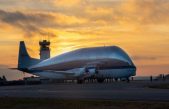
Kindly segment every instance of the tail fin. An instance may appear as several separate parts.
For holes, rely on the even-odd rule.
[[[26,70],[31,66],[36,64],[40,62],[40,59],[35,59],[30,57],[26,49],[26,47],[24,41],[20,41],[19,53],[18,62],[18,69],[22,71]]]

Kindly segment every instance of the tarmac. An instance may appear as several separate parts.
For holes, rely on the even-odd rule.
[[[131,81],[130,83],[122,82],[102,83],[87,83],[83,84],[69,83],[59,83],[51,84],[31,85],[11,86],[6,86],[0,87],[0,97],[28,97],[33,98],[47,98],[66,99],[95,99],[116,100],[130,100],[159,101],[169,101],[169,89],[159,89],[149,88],[148,85],[153,85],[165,83],[169,83],[169,81],[156,81],[152,82],[148,81]]]

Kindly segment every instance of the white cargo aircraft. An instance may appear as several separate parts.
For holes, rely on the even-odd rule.
[[[21,41],[20,44],[19,54],[18,65],[18,70],[25,72],[42,77],[53,79],[77,79],[78,83],[82,83],[85,79],[89,78],[93,78],[97,79],[97,81],[101,83],[102,82],[107,78],[113,78],[116,80],[119,78],[125,78],[129,81],[129,77],[137,75],[136,74],[136,68],[132,61],[126,53],[120,48],[116,46],[98,47],[88,48],[84,48],[65,53],[45,60],[35,59],[30,57],[26,49],[26,47],[24,41]]]

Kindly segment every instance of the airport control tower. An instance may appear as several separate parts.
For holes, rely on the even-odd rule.
[[[39,42],[40,48],[40,59],[43,60],[50,58],[50,41],[44,40]]]

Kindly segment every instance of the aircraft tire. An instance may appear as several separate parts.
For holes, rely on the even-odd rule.
[[[118,78],[115,78],[116,83],[118,80]]]
[[[81,80],[77,80],[78,85],[79,84],[81,84],[85,81]]]
[[[131,82],[130,81],[129,76],[127,79],[126,77],[127,83]]]
[[[98,83],[103,83],[105,79],[104,78],[100,78],[98,79],[97,80]]]

